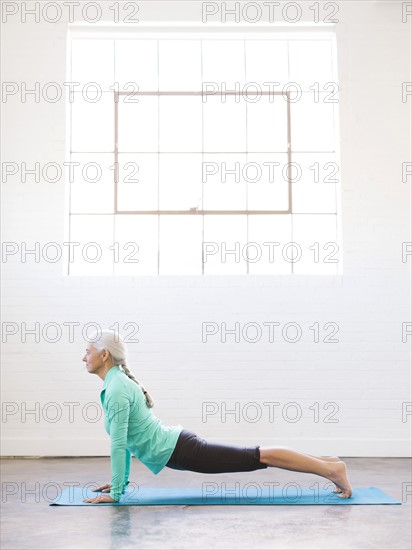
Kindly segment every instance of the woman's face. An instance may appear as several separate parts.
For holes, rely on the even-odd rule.
[[[102,355],[105,353],[105,350],[99,351],[95,348],[93,344],[89,343],[87,346],[85,356],[84,354],[83,360],[86,364],[86,369],[91,373],[96,373],[104,364]]]

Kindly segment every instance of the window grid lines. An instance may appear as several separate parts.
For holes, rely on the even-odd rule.
[[[325,143],[328,146],[329,142],[325,140],[329,139],[330,131],[328,126],[328,136],[323,141],[316,141],[312,151],[308,149],[308,147],[299,147],[299,144],[295,150],[292,148],[292,140],[294,136],[292,135],[292,124],[294,119],[295,122],[299,117],[303,117],[300,111],[298,115],[291,99],[290,91],[266,91],[260,90],[260,96],[283,96],[285,103],[286,116],[286,151],[283,148],[274,147],[275,150],[256,150],[257,148],[253,149],[253,143],[255,145],[259,143],[259,138],[256,140],[256,134],[251,136],[251,143],[249,138],[249,131],[252,128],[256,133],[257,129],[260,131],[261,120],[266,122],[269,121],[267,128],[270,128],[270,124],[276,125],[279,119],[268,117],[268,110],[265,115],[265,111],[253,111],[253,102],[246,101],[242,114],[244,117],[244,141],[245,142],[245,151],[239,151],[235,147],[240,144],[240,133],[237,136],[232,132],[235,137],[235,140],[229,144],[229,148],[232,146],[233,150],[223,150],[218,148],[216,151],[204,151],[211,142],[210,132],[206,137],[205,132],[205,122],[207,122],[206,117],[206,101],[201,102],[201,109],[199,112],[201,129],[199,134],[193,134],[198,137],[194,139],[200,139],[201,144],[200,151],[187,151],[188,150],[173,151],[166,147],[165,150],[161,151],[161,147],[168,143],[172,144],[172,147],[176,143],[171,139],[172,133],[170,129],[166,130],[166,135],[160,119],[167,112],[166,107],[169,107],[171,113],[173,108],[172,103],[161,105],[162,97],[204,97],[204,96],[220,96],[221,98],[224,96],[255,95],[255,91],[243,90],[243,91],[232,90],[218,92],[203,90],[178,89],[178,90],[172,88],[161,90],[161,59],[160,56],[163,55],[163,50],[161,51],[161,39],[152,40],[156,45],[156,54],[157,54],[157,90],[149,86],[149,89],[134,91],[132,95],[157,98],[157,101],[153,104],[157,106],[157,152],[153,146],[152,150],[142,150],[138,147],[135,148],[136,150],[131,150],[127,147],[123,147],[124,140],[118,135],[123,131],[123,128],[119,130],[120,116],[119,107],[121,100],[126,96],[130,96],[130,92],[120,91],[119,88],[113,90],[112,86],[110,89],[114,91],[104,91],[106,95],[112,94],[114,100],[113,116],[114,119],[114,149],[111,151],[106,151],[105,148],[98,147],[96,151],[85,151],[83,147],[78,147],[78,141],[73,141],[73,108],[70,108],[70,155],[72,154],[85,157],[87,154],[113,155],[114,158],[114,170],[113,170],[113,197],[114,197],[113,211],[102,211],[102,212],[72,212],[72,185],[69,192],[70,207],[69,208],[69,219],[72,220],[73,216],[109,216],[112,218],[112,226],[113,243],[117,234],[118,227],[116,220],[120,219],[119,216],[128,216],[129,215],[142,217],[143,216],[155,216],[157,220],[157,275],[161,274],[170,259],[164,259],[163,268],[161,268],[161,247],[165,246],[165,232],[170,231],[171,227],[181,228],[177,230],[184,236],[185,230],[182,232],[183,225],[178,220],[171,225],[165,222],[166,218],[161,218],[161,216],[174,216],[201,215],[199,226],[195,227],[200,230],[199,233],[203,244],[205,242],[205,236],[208,241],[208,235],[210,240],[210,231],[212,226],[209,224],[205,228],[206,216],[245,216],[245,225],[237,231],[242,232],[242,235],[246,234],[246,242],[249,243],[251,231],[253,238],[256,239],[253,231],[256,231],[256,227],[260,227],[257,234],[259,238],[264,240],[264,237],[259,237],[265,233],[260,233],[262,227],[264,227],[261,219],[259,222],[262,225],[258,226],[251,223],[256,223],[251,221],[255,216],[279,216],[279,221],[283,215],[290,215],[289,223],[290,225],[289,229],[292,242],[295,235],[294,220],[296,215],[301,217],[296,218],[298,221],[298,235],[305,235],[302,233],[303,223],[302,221],[306,216],[308,220],[311,216],[334,216],[335,233],[337,235],[339,227],[337,215],[338,215],[338,204],[340,208],[340,203],[338,203],[337,189],[340,187],[335,185],[334,201],[333,201],[335,210],[320,211],[322,208],[312,211],[298,210],[295,213],[293,208],[294,193],[293,186],[292,170],[291,171],[292,159],[295,160],[295,155],[308,155],[305,160],[308,159],[309,163],[313,161],[311,157],[316,158],[315,155],[324,156],[324,158],[334,159],[337,153],[336,143],[340,142],[336,140],[337,127],[338,122],[335,112],[338,108],[332,104],[333,148],[327,147],[324,148],[326,150],[320,150],[319,146],[316,147],[319,143]],[[220,158],[227,159],[224,155],[234,155],[230,160],[233,162],[238,160],[236,156],[242,155],[241,164],[245,162],[247,165],[256,164],[253,161],[260,160],[253,156],[261,155],[263,165],[263,155],[266,155],[272,162],[266,164],[275,165],[274,160],[278,160],[276,157],[273,157],[274,154],[279,155],[279,160],[284,155],[287,158],[288,169],[286,171],[283,182],[286,192],[283,198],[273,198],[275,195],[272,195],[275,191],[256,191],[256,187],[252,189],[250,181],[257,181],[256,179],[249,180],[246,176],[241,181],[242,186],[244,185],[243,204],[245,204],[245,209],[205,208],[205,201],[211,200],[210,198],[212,195],[205,195],[205,178],[204,178],[203,167],[205,162],[210,158],[210,155],[222,155]],[[143,197],[145,203],[142,206],[145,207],[147,204],[149,208],[135,210],[135,209],[121,210],[121,207],[127,206],[127,195],[125,193],[123,186],[121,189],[119,187],[119,182],[124,180],[125,171],[120,169],[119,158],[124,158],[128,155],[136,155],[139,163],[139,174],[142,174],[140,163],[146,161],[141,157],[147,155],[146,158],[152,158],[152,155],[157,155],[157,197],[156,202],[153,201],[153,206],[157,201],[157,210],[150,208],[150,202],[146,201],[151,200],[151,194],[148,198]],[[163,191],[165,188],[169,194],[170,192],[176,192],[176,189],[184,189],[185,183],[192,181],[186,176],[186,182],[182,175],[184,172],[180,172],[180,178],[178,174],[181,167],[185,166],[190,171],[191,161],[188,161],[184,166],[184,156],[180,162],[179,155],[199,155],[202,163],[202,177],[201,182],[199,181],[199,194],[196,192],[196,197],[199,197],[201,192],[201,201],[202,201],[201,209],[198,208],[199,206],[196,198],[196,203],[198,206],[194,208],[191,205],[191,201],[186,201],[190,207],[187,209],[175,208],[174,209],[164,208],[164,206],[175,206],[185,205],[183,200],[181,203],[173,199],[170,201],[170,198],[164,195],[161,201]],[[286,55],[287,76],[290,83],[290,78],[296,76],[296,67],[292,65],[293,70],[291,71],[291,49],[296,57],[297,49],[295,45],[300,39],[284,39],[287,55]],[[226,38],[227,42],[238,42],[243,51],[243,70],[245,83],[248,76],[248,71],[252,70],[248,68],[249,59],[247,55],[247,43],[253,43],[249,38],[240,39],[235,35]],[[201,81],[204,82],[205,73],[204,73],[204,42],[212,42],[212,40],[203,39],[198,40],[200,49],[200,75],[201,75]],[[116,63],[116,56],[119,55],[116,52],[117,41],[113,40],[113,75],[116,80],[125,65],[119,66],[121,68],[118,70]],[[264,207],[267,204],[270,205],[270,201],[273,201],[273,206],[276,205],[276,201],[283,201],[283,204],[279,204],[279,206],[287,205],[287,209],[265,209],[260,211],[259,208],[250,210],[249,208],[252,204],[259,207],[261,205]],[[216,203],[211,202],[210,205],[216,205],[241,206],[241,204],[236,204],[236,196],[233,196],[229,203],[223,195],[223,200],[220,199]],[[201,274],[205,274],[205,264],[206,264],[205,250],[203,245],[201,251]],[[136,126],[143,129],[143,131],[139,129],[144,137],[146,125],[140,119],[137,119],[139,122]],[[247,275],[251,274],[251,262],[244,257]],[[171,155],[174,158],[174,163],[171,165],[166,163],[166,155]],[[295,261],[290,262],[290,274],[300,273],[295,271]],[[229,173],[232,179],[235,171],[227,168],[224,162],[227,175]],[[138,227],[153,227],[149,219],[148,226],[145,221],[142,226],[138,222]],[[70,55],[70,70],[73,75],[73,56]],[[176,167],[175,173],[170,177],[169,166]],[[332,72],[334,71],[336,61],[333,58],[331,53]],[[261,138],[260,143],[263,143],[263,149],[269,141]],[[114,262],[112,264],[112,275],[115,275],[117,271],[115,268]],[[142,141],[138,136],[136,143],[141,142],[145,148],[146,142]],[[275,228],[277,232],[283,224],[278,226],[276,224],[270,227]],[[236,237],[237,234],[232,232],[232,239],[239,240],[239,237]],[[305,89],[303,93],[307,94],[308,97],[312,93]],[[219,145],[225,142],[221,140],[216,140],[216,142]],[[162,161],[161,165],[161,155],[165,155],[165,162]],[[177,182],[181,187],[175,189],[174,184]],[[269,139],[272,139],[272,135],[266,130]],[[329,47],[332,51],[333,44],[329,41]],[[155,141],[149,142],[148,148],[150,148],[150,144],[155,145]],[[176,51],[184,51],[179,49],[181,46],[178,45]],[[179,142],[176,148],[178,148],[184,141]],[[152,186],[152,191],[149,192],[154,194],[155,188]],[[224,135],[224,140],[226,137],[232,134],[228,133]],[[327,220],[327,227],[330,228],[330,222]],[[126,182],[130,181],[130,176],[127,176]],[[238,123],[234,126],[236,132],[236,128],[239,128]],[[238,62],[236,66],[241,68],[242,66]],[[254,119],[251,118],[249,127],[249,117],[254,116]],[[269,202],[264,197],[271,197]],[[271,166],[271,174],[273,174],[273,166]],[[191,145],[192,143],[186,139],[186,142]],[[227,176],[222,180],[226,183]],[[340,175],[338,180],[333,180],[340,183]],[[318,165],[318,175],[319,175],[319,163],[315,163]],[[224,226],[219,223],[219,227],[223,228]],[[169,179],[165,180],[165,173]],[[163,178],[163,185],[161,185],[161,178]],[[219,236],[215,236],[215,239],[219,240]],[[252,150],[249,150],[252,141]],[[236,162],[236,171],[239,163]],[[230,46],[228,51],[231,51],[232,46]],[[120,206],[119,199],[123,202]],[[106,236],[109,225],[107,224]],[[207,114],[210,115],[210,111],[208,109]],[[302,204],[302,198],[300,198],[300,204]],[[69,225],[69,231],[71,227],[71,221]],[[305,144],[302,142],[302,139],[298,143]],[[277,52],[277,45],[274,51]],[[167,81],[163,80],[162,85]],[[237,176],[234,178],[237,183]],[[139,191],[136,197],[140,196]],[[329,209],[332,203],[329,202]],[[268,59],[272,59],[268,54]],[[258,118],[256,118],[256,113],[258,113]],[[315,204],[313,200],[310,204]],[[148,165],[150,168],[151,160]],[[141,40],[150,40],[146,38]],[[241,59],[241,56],[235,59]],[[314,175],[315,181],[318,181]],[[231,120],[229,116],[227,120]],[[154,135],[154,131],[152,131],[152,135]],[[121,145],[119,153],[119,145]],[[328,173],[327,177],[331,177]],[[267,43],[272,42],[267,40]],[[187,133],[187,136],[192,134]],[[212,186],[217,184],[212,183]],[[229,186],[229,191],[232,193]],[[119,229],[122,230],[119,224]],[[210,49],[209,49],[209,56],[210,56]],[[208,59],[210,64],[210,57]],[[183,79],[185,83],[187,80]],[[162,166],[162,173],[161,173],[161,166]],[[271,183],[273,181],[271,176]],[[142,179],[139,177],[138,181]],[[151,182],[150,177],[148,181]],[[190,229],[192,222],[190,222]],[[291,46],[293,41],[294,45]],[[179,36],[176,39],[179,40]],[[273,52],[273,49],[269,51]],[[253,64],[251,64],[253,70]],[[241,71],[238,74],[242,74]],[[222,103],[226,102],[226,99]],[[183,103],[177,105],[183,105]],[[124,117],[124,111],[122,115]],[[218,159],[212,159],[217,161]],[[312,170],[312,166],[309,167]],[[216,181],[220,181],[216,178]],[[167,182],[165,187],[165,181]],[[210,193],[210,189],[207,192]],[[215,194],[217,191],[213,191]],[[219,235],[219,233],[213,233]],[[228,249],[232,247],[228,246]],[[166,62],[162,61],[163,64]],[[154,67],[154,62],[152,65]],[[293,128],[296,129],[294,125]],[[135,204],[140,204],[137,202]]]

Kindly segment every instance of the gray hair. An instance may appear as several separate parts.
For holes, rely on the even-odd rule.
[[[87,336],[85,340],[90,343],[99,351],[107,350],[112,358],[115,365],[120,365],[127,376],[137,384],[139,385],[145,397],[147,406],[151,409],[154,405],[154,400],[150,394],[143,385],[139,382],[135,376],[129,369],[126,364],[126,360],[127,352],[124,340],[120,334],[113,330],[100,330],[94,332],[91,336]]]

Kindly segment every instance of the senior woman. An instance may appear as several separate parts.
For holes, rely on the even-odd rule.
[[[154,402],[148,391],[136,378],[126,365],[127,351],[124,340],[119,334],[111,330],[101,330],[86,338],[87,346],[83,360],[89,373],[98,375],[104,382],[100,397],[104,413],[105,428],[111,439],[111,483],[94,490],[98,492],[107,493],[83,501],[90,503],[118,502],[129,483],[131,456],[135,456],[156,475],[165,467],[180,470],[187,470],[202,473],[215,473],[244,472],[273,467],[294,471],[316,474],[329,480],[335,484],[334,492],[341,498],[349,498],[353,492],[347,476],[345,463],[337,457],[318,457],[282,447],[270,446],[265,447],[255,446],[251,447],[233,446],[209,442],[181,426],[166,426],[151,412]]]

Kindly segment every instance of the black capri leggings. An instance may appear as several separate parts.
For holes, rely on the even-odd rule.
[[[232,446],[213,443],[207,441],[189,430],[183,429],[180,434],[173,452],[166,466],[173,469],[182,470],[188,470],[201,473],[219,473],[252,471],[267,468],[266,464],[260,462],[260,450],[259,446],[252,447]]]

